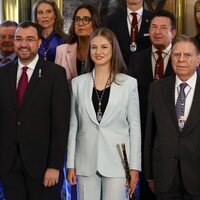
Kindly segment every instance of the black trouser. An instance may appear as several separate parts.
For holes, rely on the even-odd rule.
[[[14,161],[12,166],[9,172],[6,176],[2,177],[1,178],[3,186],[3,188],[6,200],[61,200],[61,185],[63,184],[56,184],[55,186],[49,187],[44,187],[43,182],[43,178],[41,179],[30,177],[27,173],[24,167],[20,154],[19,149],[16,153]],[[61,173],[60,177],[60,181],[64,180],[63,179],[63,173]]]
[[[142,171],[140,174],[140,200],[156,200],[156,196],[151,190],[148,185],[148,183],[145,178],[144,175],[144,174]]]
[[[180,164],[178,164],[178,165],[174,179],[171,186],[170,187],[168,191],[164,193],[159,193],[161,192],[156,193],[157,199],[158,200],[200,200],[200,195],[190,195],[186,190],[183,183],[181,175]]]

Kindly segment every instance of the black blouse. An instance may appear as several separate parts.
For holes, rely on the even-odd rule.
[[[104,114],[106,107],[108,103],[110,91],[110,87],[107,87],[105,90],[105,92],[102,99],[101,105],[101,109],[102,115]],[[99,101],[98,103],[98,98],[96,94],[95,88],[93,88],[92,100],[93,104],[96,114],[97,114],[99,106],[98,105]],[[101,97],[103,90],[99,91],[101,90],[97,90],[99,97]]]
[[[83,61],[79,61],[81,60],[77,59],[77,67],[76,65],[77,69],[77,74],[80,75],[84,73],[85,73],[85,62]]]

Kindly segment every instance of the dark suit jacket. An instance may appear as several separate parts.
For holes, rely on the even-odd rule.
[[[132,52],[130,50],[131,39],[129,33],[127,21],[127,7],[120,9],[115,12],[109,16],[104,20],[104,25],[112,30],[115,34],[118,40],[120,47],[124,60],[128,66],[129,56],[130,56]],[[147,48],[151,46],[151,42],[149,36],[145,36],[144,34],[148,34],[149,33],[149,29],[150,21],[152,14],[148,11],[144,9],[143,11],[142,18],[141,26],[138,34],[137,45],[137,51],[143,49]]]
[[[5,175],[9,170],[13,162],[17,147],[19,145],[20,154],[26,170],[30,176],[37,177],[43,177],[45,170],[48,168],[62,169],[64,161],[64,154],[66,146],[66,140],[68,132],[70,108],[70,94],[67,83],[65,69],[53,63],[39,59],[37,63],[24,95],[22,106],[19,108],[17,104],[16,89],[16,81],[18,62],[11,63],[0,69],[0,149],[0,176]],[[39,69],[41,70],[41,77],[39,76]]]
[[[135,53],[131,55],[129,62],[129,74],[138,80],[138,89],[140,102],[141,120],[141,125],[143,137],[142,138],[142,146],[144,142],[144,138],[145,130],[147,113],[148,97],[149,87],[150,85],[153,81],[152,62],[151,60],[152,48],[148,48]],[[164,76],[164,77],[168,77],[168,76],[173,74],[174,73],[172,68],[171,61],[172,60],[169,60],[167,66]]]
[[[148,113],[145,144],[145,171],[147,179],[154,179],[157,192],[165,192],[168,190],[173,179],[179,161],[183,181],[186,189],[190,194],[200,194],[200,144],[200,79],[198,76],[193,100],[189,115],[184,128],[181,133],[179,130],[175,107],[175,76],[171,76],[167,78],[153,83],[150,88],[149,95]]]

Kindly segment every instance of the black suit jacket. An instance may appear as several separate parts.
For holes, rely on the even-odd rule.
[[[198,76],[195,90],[192,104],[188,118],[182,131],[179,130],[175,107],[175,76],[170,76],[170,77],[153,83],[150,88],[149,95],[148,117],[147,122],[145,145],[145,168],[146,178],[155,180],[156,191],[161,192],[166,192],[169,188],[175,175],[179,161],[180,165],[183,183],[186,189],[190,194],[200,194],[200,143],[200,79]]]
[[[17,104],[16,89],[16,81],[18,62],[12,63],[0,69],[0,149],[0,176],[5,175],[9,170],[13,162],[17,147],[18,146],[26,170],[30,176],[37,177],[43,177],[45,170],[48,168],[62,169],[64,161],[64,154],[66,146],[66,140],[68,132],[70,108],[70,94],[66,78],[66,72],[63,68],[53,63],[39,59],[37,63],[24,95],[22,106],[19,108]]]
[[[152,48],[148,48],[135,53],[131,55],[129,62],[129,74],[138,80],[138,89],[140,102],[141,120],[141,127],[143,136],[142,139],[142,145],[144,144],[144,140],[146,121],[147,116],[148,96],[149,88],[150,84],[154,81],[153,77],[152,66],[151,56],[152,52]],[[171,61],[172,60],[169,60],[167,66],[164,76],[164,77],[168,77],[174,73],[172,68]]]
[[[130,50],[131,39],[129,33],[127,21],[127,8],[125,7],[123,8],[118,10],[109,16],[104,20],[104,25],[112,30],[115,34],[118,40],[120,47],[124,60],[128,66],[129,56],[130,56],[132,52]],[[148,11],[144,9],[143,11],[142,18],[141,26],[138,34],[137,45],[137,51],[143,49],[147,48],[151,46],[151,42],[149,36],[144,34],[149,34],[149,27],[152,14]]]

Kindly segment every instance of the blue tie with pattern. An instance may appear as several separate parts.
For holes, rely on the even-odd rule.
[[[179,91],[178,89],[178,96],[176,104],[176,111],[178,122],[178,126],[179,124],[180,129],[184,128],[185,122],[184,112],[185,110],[185,105],[186,95],[184,89],[186,88],[187,84],[188,83],[182,83],[179,85],[180,89]]]

